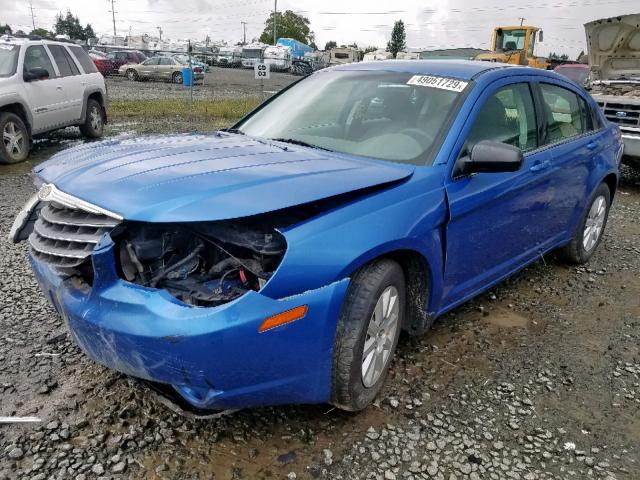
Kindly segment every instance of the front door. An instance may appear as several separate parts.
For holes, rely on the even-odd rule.
[[[68,106],[62,83],[44,46],[40,45],[33,45],[26,48],[23,64],[23,73],[36,68],[43,68],[50,74],[48,79],[24,81],[24,90],[31,106],[32,118],[32,132],[37,133],[49,130],[63,123],[67,113]]]
[[[540,148],[541,128],[536,116],[531,85],[525,81],[514,83],[503,82],[488,88],[480,97],[464,129],[459,144],[460,154],[457,161],[463,161],[476,143],[482,140],[497,141],[520,148],[524,154],[524,165],[519,171],[510,173],[482,173],[456,178],[454,173],[446,186],[450,212],[450,218],[446,232],[447,245],[445,265],[444,308],[450,307],[465,300],[489,284],[500,279],[543,251],[549,243],[548,213],[547,206],[552,195],[550,178],[548,174],[551,158],[550,151]]]

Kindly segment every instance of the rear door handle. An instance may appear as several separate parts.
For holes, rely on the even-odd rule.
[[[550,166],[550,162],[546,160],[541,162],[540,162],[533,165],[530,169],[531,172],[538,172],[544,170]]]
[[[61,86],[57,86],[56,89],[61,91],[62,89],[63,91],[63,87]]]
[[[593,141],[589,143],[588,143],[586,147],[587,149],[592,151],[596,149],[598,146],[597,142]]]

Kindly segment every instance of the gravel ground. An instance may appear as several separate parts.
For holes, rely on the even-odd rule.
[[[197,83],[194,87],[194,99],[206,99],[225,98],[243,96],[258,96],[262,94],[260,81],[255,80],[253,69],[213,67],[205,76],[204,84]],[[158,99],[189,98],[190,90],[180,85],[159,81],[132,82],[123,77],[107,77],[108,94],[111,101]],[[287,73],[271,72],[271,78],[264,81],[265,94],[269,95],[278,91],[301,78]]]
[[[38,290],[26,260],[26,245],[10,245],[6,238],[12,220],[32,190],[26,171],[42,158],[51,154],[59,145],[42,143],[31,162],[0,170],[0,415],[37,415],[40,423],[24,425],[0,425],[0,479],[99,478],[198,479],[264,479],[271,478],[382,479],[638,479],[640,466],[640,201],[640,176],[625,171],[603,243],[587,267],[567,267],[549,255],[486,294],[441,318],[431,332],[420,338],[403,337],[380,401],[359,414],[344,413],[327,406],[295,406],[241,411],[216,420],[191,420],[173,414],[134,381],[90,362],[71,341],[63,324]]]

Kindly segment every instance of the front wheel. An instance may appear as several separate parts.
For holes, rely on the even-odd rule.
[[[0,130],[2,143],[0,145],[0,163],[9,164],[24,161],[27,157],[31,146],[30,141],[29,133],[25,124],[20,117],[12,113],[6,112],[0,114]]]
[[[600,243],[607,223],[610,206],[610,202],[611,194],[608,186],[603,182],[596,190],[591,197],[584,214],[571,242],[561,249],[561,254],[569,263],[578,264],[584,264],[590,259]]]
[[[394,261],[385,259],[377,261],[366,266],[353,276],[338,322],[334,346],[333,365],[332,403],[340,408],[350,411],[362,410],[372,402],[381,389],[385,379],[396,348],[405,313],[405,280],[402,268]]]
[[[80,127],[81,133],[85,136],[91,138],[97,138],[102,137],[104,129],[104,119],[101,105],[95,99],[88,99],[87,105],[86,114],[84,123]]]

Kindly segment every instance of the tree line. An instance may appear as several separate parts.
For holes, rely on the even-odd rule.
[[[73,15],[68,9],[65,15],[58,13],[56,17],[56,21],[51,30],[39,27],[32,30],[27,34],[32,35],[37,35],[43,37],[53,37],[56,35],[67,35],[70,39],[86,41],[96,36],[91,24],[87,23],[83,28],[78,17]],[[26,33],[15,31],[7,24],[2,25],[0,21],[0,34],[7,33],[11,34]]]

